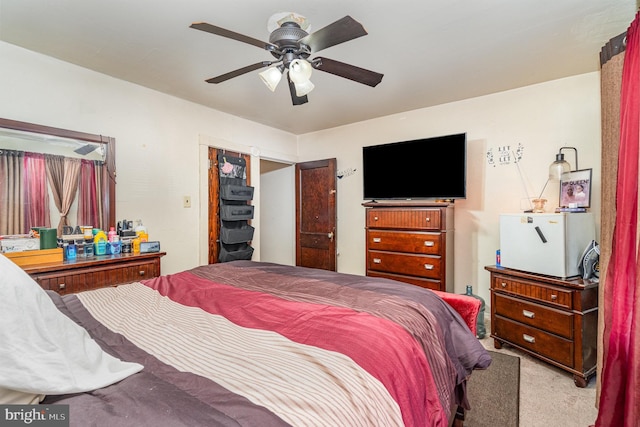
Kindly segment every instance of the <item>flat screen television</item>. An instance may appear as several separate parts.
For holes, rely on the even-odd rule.
[[[412,199],[466,199],[466,133],[449,135],[363,147],[363,199],[367,200]]]

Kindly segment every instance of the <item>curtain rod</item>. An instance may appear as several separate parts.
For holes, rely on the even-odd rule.
[[[602,48],[600,52],[600,65],[601,67],[612,58],[618,54],[624,52],[626,48],[626,37],[627,33],[626,31],[608,41]]]

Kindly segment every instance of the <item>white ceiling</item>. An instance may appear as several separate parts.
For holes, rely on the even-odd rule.
[[[599,50],[611,38],[625,31],[639,9],[636,0],[243,0],[0,0],[0,40],[241,117],[296,134],[301,134],[360,121],[599,70]],[[271,54],[254,46],[189,28],[190,23],[204,21],[261,40],[268,41],[267,21],[272,14],[285,11],[295,12],[307,17],[313,32],[347,15],[362,23],[369,35],[321,51],[319,55],[385,74],[382,82],[374,88],[316,70],[311,78],[315,86],[307,104],[293,107],[287,86],[281,83],[274,93],[269,91],[254,71],[220,84],[207,84],[205,79],[261,61],[273,59]]]

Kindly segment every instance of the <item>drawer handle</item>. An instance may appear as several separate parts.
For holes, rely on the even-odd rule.
[[[502,282],[501,285],[504,289],[505,288],[507,287],[507,284],[504,282]]]
[[[139,273],[140,276],[144,276],[145,274],[145,270],[140,270]]]
[[[434,265],[430,264],[424,264],[425,269],[430,270],[432,270],[434,267]]]
[[[428,247],[432,247],[434,246],[434,242],[432,241],[426,241],[425,240],[424,245]]]
[[[426,222],[430,222],[430,218],[428,217],[426,217]]]
[[[374,218],[375,221],[378,221],[379,218],[376,216]]]
[[[556,301],[558,297],[556,296],[558,295],[552,294],[551,296],[551,300],[554,301]]]
[[[526,342],[531,343],[535,343],[535,337],[525,334],[523,334],[523,338]]]
[[[59,290],[64,290],[66,288],[66,284],[64,283],[60,283],[58,286]]]
[[[373,238],[373,242],[375,243],[379,243],[381,242],[381,238]]]
[[[381,262],[381,259],[377,258],[374,258],[373,261],[373,263],[378,264],[382,263]]]
[[[530,319],[534,319],[535,317],[535,313],[527,310],[523,310],[523,315],[528,318]]]

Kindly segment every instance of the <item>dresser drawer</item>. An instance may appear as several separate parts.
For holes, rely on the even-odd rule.
[[[366,224],[368,228],[378,228],[416,230],[440,229],[442,221],[440,209],[373,209],[367,210],[367,219]]]
[[[529,350],[547,358],[570,368],[574,368],[574,345],[573,341],[563,338],[530,326],[515,322],[500,316],[496,315],[492,327],[494,337],[506,340],[515,345]]]
[[[538,304],[507,296],[499,293],[495,293],[493,302],[495,314],[523,323],[568,339],[573,339],[574,335],[573,330],[573,321],[574,313],[563,311]]]
[[[31,275],[34,279],[43,289],[56,291],[60,294],[65,294],[76,293],[89,290],[133,282],[160,276],[160,262],[146,261],[141,262],[131,262],[121,265],[114,265],[101,267],[85,268],[49,273],[42,273]]]
[[[378,272],[372,271],[367,271],[367,276],[372,277],[377,277],[389,279],[394,280],[429,289],[440,291],[444,289],[440,280],[424,278],[421,278],[413,276],[408,276],[399,274]]]
[[[442,233],[388,231],[382,230],[367,230],[368,249],[373,250],[392,251],[418,253],[422,254],[439,255],[441,250]]]
[[[569,289],[565,289],[553,286],[542,285],[524,280],[518,280],[502,275],[496,274],[493,279],[492,286],[494,290],[500,291],[544,302],[549,303],[562,308],[572,309],[572,291]]]
[[[441,258],[425,255],[418,255],[399,253],[376,251],[368,251],[368,270],[377,271],[410,275],[422,277],[439,279],[441,276]]]

